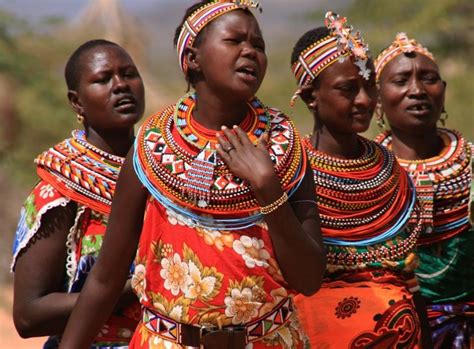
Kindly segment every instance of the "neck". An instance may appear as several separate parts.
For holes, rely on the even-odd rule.
[[[244,119],[248,111],[247,102],[226,100],[215,95],[206,90],[200,89],[196,94],[196,104],[193,111],[193,119],[206,128],[213,130],[221,130],[222,125],[230,128],[234,125],[239,125]]]
[[[441,152],[443,145],[441,140],[437,133],[436,127],[426,130],[421,134],[412,135],[395,128],[391,128],[392,138],[392,150],[398,158],[408,160],[420,160],[430,158],[436,156]]]
[[[311,137],[311,143],[314,148],[331,156],[343,159],[353,159],[359,157],[361,153],[360,145],[358,141],[358,137],[356,133],[352,134],[339,134],[332,132],[323,126],[324,127],[317,127],[313,130],[313,134]]]
[[[98,132],[92,128],[88,128],[86,131],[86,138],[89,143],[98,148],[110,154],[116,155],[124,158],[133,144],[134,138],[134,132],[133,128],[120,130],[114,130],[109,132],[105,131]]]

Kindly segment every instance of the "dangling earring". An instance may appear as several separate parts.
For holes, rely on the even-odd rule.
[[[386,130],[386,126],[384,118],[384,113],[383,111],[380,103],[377,103],[377,105],[375,109],[375,114],[377,122],[377,124],[381,132],[385,132]]]
[[[446,120],[447,120],[449,116],[444,107],[444,105],[442,111],[439,121],[441,122],[441,123],[444,128],[445,126]]]
[[[79,124],[83,124],[84,122],[84,118],[85,120],[84,116],[83,116],[79,114],[77,114],[76,117],[77,117],[77,121]]]
[[[292,97],[290,101],[290,107],[293,108],[294,108],[296,101],[301,94],[302,90],[301,88],[298,88]]]

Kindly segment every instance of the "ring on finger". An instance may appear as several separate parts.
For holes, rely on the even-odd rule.
[[[225,148],[225,152],[228,153],[232,150],[235,150],[235,147],[231,145],[226,149]]]

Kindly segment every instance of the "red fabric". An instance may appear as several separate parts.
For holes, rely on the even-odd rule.
[[[182,323],[199,324],[208,323],[226,325],[245,324],[266,314],[284,298],[290,296],[292,292],[287,290],[276,261],[268,230],[261,226],[249,228],[243,231],[234,232],[224,231],[211,231],[195,227],[181,218],[165,210],[155,199],[150,199],[147,208],[136,260],[135,272],[132,283],[143,305],[161,314]],[[253,348],[284,348],[283,343],[291,344],[287,348],[298,348],[303,347],[295,315],[292,320],[277,331],[264,339],[265,344],[261,341],[253,343]],[[144,326],[139,325],[129,348],[161,348],[164,344],[163,340],[147,331]]]

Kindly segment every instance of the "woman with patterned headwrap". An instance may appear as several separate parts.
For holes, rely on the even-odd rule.
[[[266,71],[265,44],[258,23],[249,9],[257,5],[252,1],[202,1],[190,7],[177,31],[175,42],[181,67],[194,92],[185,95],[175,104],[147,119],[138,134],[134,148],[125,161],[118,184],[103,250],[72,315],[61,344],[63,348],[81,348],[89,342],[111,309],[125,279],[127,267],[138,248],[132,284],[142,304],[142,319],[130,344],[130,348],[182,348],[186,347],[223,348],[302,348],[302,342],[291,296],[298,292],[311,295],[319,288],[325,266],[315,199],[314,184],[298,134],[288,117],[277,110],[265,107],[255,96]],[[103,309],[104,313],[91,315],[95,308]]]
[[[325,26],[310,30],[299,39],[293,51],[291,62],[299,87],[291,103],[299,96],[303,99],[314,118],[314,132],[302,140],[314,174],[322,232],[327,254],[327,268],[324,282],[319,292],[311,297],[298,296],[295,301],[300,318],[312,348],[418,348],[421,343],[420,317],[415,307],[415,294],[419,288],[413,273],[416,263],[414,250],[421,227],[420,213],[413,185],[409,177],[398,164],[392,152],[357,134],[368,129],[377,101],[374,66],[359,32],[355,33],[344,17],[328,12],[325,18]]]
[[[474,256],[474,237],[470,221],[472,191],[472,145],[458,131],[437,127],[437,122],[441,120],[443,125],[444,103],[446,83],[441,78],[438,66],[432,54],[423,46],[403,33],[399,33],[393,43],[376,58],[376,73],[380,88],[380,103],[379,124],[383,125],[383,112],[386,116],[391,130],[378,135],[376,141],[392,150],[400,163],[408,172],[415,183],[418,197],[423,205],[423,229],[418,243],[419,267],[416,271],[422,294],[427,298],[429,319],[435,348],[470,348],[474,342]]]
[[[63,331],[82,287],[96,259],[101,247],[117,179],[124,157],[134,142],[134,124],[139,121],[144,111],[144,86],[136,66],[126,51],[115,43],[104,40],[90,40],[76,49],[66,64],[65,75],[70,103],[84,129],[74,131],[72,136],[39,155],[35,161],[40,180],[25,202],[17,229],[13,251],[14,287],[13,315],[16,328],[22,337],[51,336],[43,348],[57,348]],[[102,330],[93,341],[93,348],[126,348],[139,319],[139,306],[128,281],[119,305]]]

